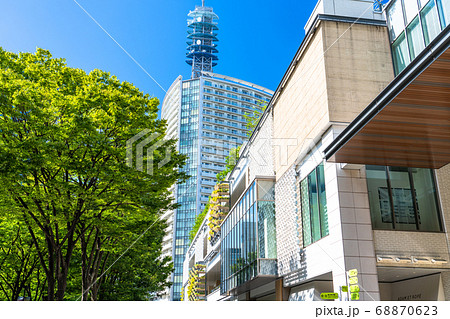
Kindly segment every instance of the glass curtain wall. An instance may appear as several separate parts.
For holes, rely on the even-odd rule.
[[[392,45],[392,50],[394,66],[396,75],[400,73],[411,61],[415,59],[420,52],[435,39],[438,34],[449,24],[450,18],[450,1],[446,0],[393,0],[387,9],[387,17],[389,30],[389,34]]]
[[[255,180],[235,205],[221,226],[221,293],[225,293],[262,274],[271,275],[276,275],[276,267],[274,271],[272,263],[269,262],[264,264],[265,267],[261,267],[261,262],[270,259],[274,260],[276,266],[276,236],[275,217],[274,194],[274,182],[265,180]]]
[[[192,227],[196,217],[197,207],[197,171],[198,163],[197,159],[198,139],[198,124],[199,86],[199,80],[182,82],[182,95],[180,121],[180,134],[179,147],[180,153],[187,155],[186,163],[182,170],[190,176],[189,181],[177,186],[177,198],[180,205],[175,214],[174,245],[174,261],[173,300],[180,300],[182,281],[184,256],[189,245],[189,233]]]
[[[418,168],[391,167],[368,165],[366,169],[367,182],[372,224],[373,229],[384,230],[425,231],[440,232],[442,229],[433,172],[431,169]]]

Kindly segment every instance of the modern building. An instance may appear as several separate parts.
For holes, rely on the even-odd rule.
[[[224,169],[226,164],[225,160],[230,150],[244,143],[248,138],[248,132],[246,115],[262,108],[270,99],[273,91],[245,81],[222,75],[212,73],[218,61],[217,54],[217,16],[210,7],[205,7],[204,3],[189,13],[188,28],[188,43],[187,62],[192,69],[191,79],[183,79],[180,75],[167,92],[162,105],[161,117],[168,122],[168,136],[178,138],[178,152],[187,155],[187,161],[183,170],[191,177],[186,183],[174,186],[173,190],[177,203],[181,204],[177,210],[166,214],[169,226],[164,242],[164,253],[173,257],[175,271],[172,278],[173,285],[170,294],[170,299],[179,301],[182,282],[184,256],[189,245],[189,233],[197,216],[204,208],[216,182],[216,175]]]
[[[450,1],[432,0],[392,0],[383,4],[362,0],[320,0],[305,27],[306,35],[249,141],[241,150],[237,165],[227,178],[230,184],[230,212],[220,227],[220,243],[215,243],[215,259],[221,262],[220,296],[211,296],[212,300],[320,300],[323,292],[338,292],[340,300],[450,300],[450,116],[450,30],[449,23]],[[201,229],[188,252],[194,251],[201,241]],[[202,263],[202,256],[196,255],[196,263]],[[350,293],[344,292],[342,286],[349,286]]]
[[[450,300],[449,228],[450,222],[450,85],[450,1],[433,0],[423,1],[392,0],[386,7],[389,32],[389,43],[392,49],[395,77],[367,106],[323,151],[327,160],[343,167],[354,167],[353,175],[358,174],[365,184],[360,190],[369,209],[367,215],[372,229],[370,241],[373,245],[375,254],[371,262],[375,264],[373,282],[376,274],[378,281],[378,291],[381,300]],[[377,288],[375,281],[372,287]]]

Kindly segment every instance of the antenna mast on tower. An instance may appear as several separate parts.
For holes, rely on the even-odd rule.
[[[202,0],[202,6],[196,6],[195,10],[190,12],[188,15],[191,19],[188,20],[188,39],[187,58],[186,62],[192,66],[192,71],[191,78],[197,78],[202,75],[202,71],[209,72],[213,72],[213,67],[217,65],[218,58],[217,55],[218,51],[216,42],[218,42],[217,35],[218,26],[217,25],[218,16],[213,11],[212,7],[205,7],[205,0]]]

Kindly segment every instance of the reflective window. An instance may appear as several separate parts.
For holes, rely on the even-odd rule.
[[[320,212],[324,212],[326,213],[321,213],[320,216],[321,232],[322,236],[326,236],[329,234],[328,225],[328,220],[326,212],[327,212],[327,204],[326,199],[325,184],[324,167],[323,165],[319,165],[317,169],[318,188],[319,204],[319,210]]]
[[[408,23],[410,22],[417,16],[418,12],[418,4],[416,0],[406,0],[408,1],[404,1],[404,6],[406,19],[406,23]]]
[[[394,63],[396,74],[398,74],[409,64],[410,60],[409,54],[408,51],[408,46],[405,37],[404,33],[402,33],[402,35],[393,43],[392,47]]]
[[[429,169],[416,168],[410,169],[412,176],[412,181],[414,186],[417,205],[419,229],[423,231],[437,231],[441,230],[438,207],[437,203],[436,190],[432,171]]]
[[[237,287],[259,275],[276,275],[276,237],[274,191],[274,182],[266,180],[256,180],[246,191],[238,203],[236,203],[233,209],[223,223],[221,235],[221,274],[222,278],[221,283],[221,293],[224,293]],[[255,196],[256,188],[258,196]]]
[[[404,23],[402,5],[401,0],[395,0],[392,4],[388,12],[387,13],[389,24],[389,29],[391,40],[392,40],[396,39],[399,34],[403,31],[404,27]]]
[[[319,240],[328,234],[328,226],[327,211],[325,187],[324,171],[323,164],[320,164],[317,168],[312,171],[307,177],[300,182],[301,209],[303,236],[303,245],[304,247]]]
[[[310,211],[308,191],[308,179],[305,179],[301,181],[300,185],[301,201],[302,222],[303,228],[302,226],[303,232],[303,242],[304,246],[308,246],[312,243],[311,228]]]
[[[389,191],[391,192],[391,196],[394,213],[395,223],[397,230],[415,230],[417,223],[414,206],[414,197],[410,185],[408,168],[399,167],[388,167],[388,176],[390,183],[390,190],[386,190],[380,198],[380,202],[388,200],[389,196]]]
[[[441,25],[443,29],[450,24],[450,1],[446,0],[436,0],[438,6],[438,10],[440,17],[441,21]]]
[[[386,168],[383,166],[366,166],[366,175],[368,187],[368,192],[371,214],[372,225],[373,229],[393,229],[392,209],[392,205],[388,190],[388,185],[386,172]]]
[[[390,167],[367,165],[366,172],[372,224],[373,229],[391,229],[407,231],[442,231],[437,202],[435,185],[432,171],[430,169],[397,167]]]
[[[439,34],[440,30],[440,24],[439,19],[434,1],[430,1],[424,8],[421,12],[422,23],[424,36],[425,40],[425,44],[427,45]]]
[[[409,48],[411,59],[414,59],[424,48],[425,47],[423,38],[422,33],[419,17],[416,17],[410,25],[408,26],[407,31],[408,38]]]
[[[392,44],[393,57],[395,72],[397,75],[413,60],[423,51],[425,47],[431,43],[441,31],[444,28],[449,24],[450,16],[450,0],[397,0],[391,2],[387,9],[387,16],[390,40]]]

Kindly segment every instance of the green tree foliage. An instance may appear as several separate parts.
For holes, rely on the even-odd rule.
[[[185,177],[179,170],[185,159],[175,151],[175,140],[168,140],[155,150],[153,163],[158,163],[169,153],[170,161],[162,167],[154,166],[152,176],[140,171],[126,165],[126,141],[146,129],[163,140],[167,123],[157,119],[158,100],[142,93],[130,83],[120,81],[106,72],[95,70],[88,74],[81,70],[68,67],[63,59],[54,59],[48,51],[38,49],[35,54],[25,53],[15,54],[0,50],[0,202],[6,203],[8,198],[14,202],[14,210],[3,205],[0,213],[7,225],[7,237],[1,242],[4,249],[9,241],[27,249],[30,254],[27,269],[36,263],[34,257],[39,260],[39,269],[45,276],[45,294],[42,298],[48,300],[63,300],[68,287],[76,286],[83,300],[103,298],[122,298],[115,291],[119,291],[122,284],[137,285],[147,292],[168,285],[160,278],[166,278],[171,268],[169,260],[160,260],[161,232],[165,224],[158,220],[163,211],[174,208],[168,188]],[[123,256],[124,260],[115,264],[104,277],[100,277],[131,243],[142,238],[148,249],[138,243]],[[122,274],[120,278],[112,279],[113,271],[119,272],[126,268],[133,280]],[[138,296],[126,292],[124,299],[142,299],[142,290]],[[149,233],[139,239],[140,234],[150,227]],[[12,268],[17,269],[18,261],[11,261]],[[101,291],[102,281],[110,291]],[[146,271],[138,267],[150,267]],[[123,263],[132,261],[128,267]],[[142,162],[147,163],[145,154]],[[105,284],[109,278],[111,285]]]
[[[248,130],[248,136],[251,136],[262,115],[267,107],[267,103],[263,101],[259,101],[257,105],[259,106],[255,108],[254,108],[252,112],[244,114],[244,117],[246,121],[246,126]]]
[[[196,234],[200,228],[200,227],[208,212],[210,205],[209,200],[210,202],[210,198],[209,196],[208,202],[205,207],[203,211],[196,217],[194,224],[189,234],[190,243],[191,242],[192,242]]]
[[[28,232],[25,225],[20,221],[11,221],[4,216],[0,214],[0,300],[7,300],[14,301],[23,296],[27,296],[32,300],[40,300],[45,292],[45,276],[39,266],[39,260]],[[14,203],[9,203],[11,206],[5,206],[4,203],[0,203],[0,211],[7,209],[11,210],[14,209]]]
[[[226,158],[225,160],[226,164],[225,169],[216,175],[217,181],[220,182],[224,181],[226,177],[234,168],[239,158],[239,153],[241,146],[239,146],[236,148],[231,149],[229,154]]]
[[[151,232],[147,232],[123,257],[113,264],[116,258],[111,258],[106,265],[110,270],[94,286],[94,291],[98,291],[98,297],[94,300],[148,300],[149,296],[149,291],[154,292],[160,291],[169,286],[168,280],[168,276],[173,270],[173,266],[170,261],[170,257],[160,258],[161,252],[161,246],[160,244],[165,233],[165,225],[159,222],[157,227],[153,226]],[[145,231],[144,227],[138,224],[130,225],[142,233]],[[124,242],[119,242],[121,251],[125,251],[127,247]]]

